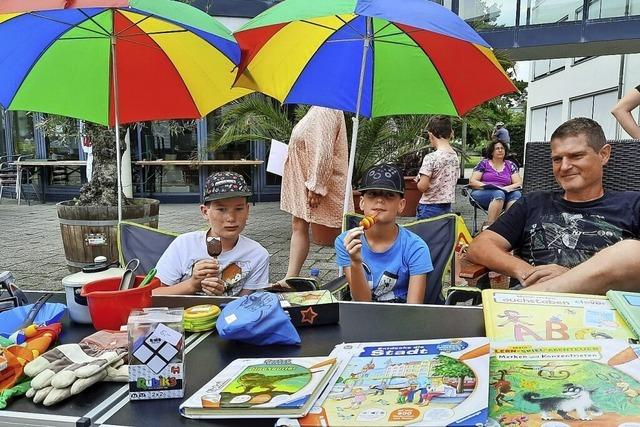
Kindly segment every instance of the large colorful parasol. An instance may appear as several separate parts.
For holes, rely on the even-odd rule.
[[[168,0],[1,0],[0,8],[0,105],[9,110],[25,110],[58,114],[116,127],[122,123],[152,120],[200,118],[220,106],[251,91],[241,88],[231,89],[240,55],[239,49],[229,30],[205,13],[184,3]],[[119,132],[116,132],[116,143],[120,152]]]
[[[317,105],[348,111],[368,117],[402,114],[439,114],[461,116],[474,107],[494,97],[517,90],[498,62],[489,45],[467,24],[452,12],[428,0],[285,0],[252,19],[234,34],[243,52],[236,85],[260,91],[283,102]],[[356,117],[352,141],[348,184],[351,180],[358,122]]]

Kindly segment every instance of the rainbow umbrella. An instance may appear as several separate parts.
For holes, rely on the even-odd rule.
[[[474,107],[494,97],[517,90],[496,59],[489,45],[466,23],[447,9],[427,0],[285,0],[254,18],[234,33],[242,51],[242,56],[236,85],[262,92],[283,102],[319,105],[355,113],[347,185],[351,183],[358,128],[358,115],[370,117],[403,114],[438,114],[461,116]],[[345,207],[351,191],[345,193]]]
[[[119,124],[151,120],[200,118],[216,108],[251,91],[240,88],[231,89],[240,55],[239,49],[229,30],[205,13],[184,3],[164,0],[1,0],[0,8],[0,105],[9,110],[37,111],[72,117],[118,128]],[[120,156],[117,156],[119,198],[118,203],[119,219],[121,214]],[[120,153],[120,132],[116,131],[117,152]]]

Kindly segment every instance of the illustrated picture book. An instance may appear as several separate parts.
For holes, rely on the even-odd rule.
[[[491,346],[491,370],[489,406],[490,419],[486,426],[553,427],[639,427],[640,421],[640,347],[623,340],[572,340],[568,341],[549,341],[498,343]]]
[[[610,290],[606,294],[607,297],[631,329],[635,333],[636,338],[640,338],[640,293]]]
[[[515,341],[606,339],[632,339],[636,337],[606,297],[589,295],[560,293],[517,291],[486,289],[482,291],[483,312],[485,323],[486,335],[492,342]]]
[[[283,416],[300,417],[307,413],[330,379],[337,365],[335,357],[301,357],[299,358],[270,358],[236,359],[180,406],[180,412],[183,416],[191,418],[277,418]]]
[[[330,356],[335,356],[341,363],[331,383],[308,414],[300,419],[279,419],[276,426],[321,426],[325,427],[346,426],[400,426],[409,425],[432,426],[470,426],[483,425],[487,419],[489,342],[485,337],[459,339],[360,343],[342,344],[336,347]]]

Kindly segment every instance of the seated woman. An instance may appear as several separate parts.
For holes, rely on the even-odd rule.
[[[471,196],[480,206],[488,211],[487,225],[493,223],[502,212],[507,209],[522,196],[519,190],[522,184],[522,180],[519,174],[517,165],[509,160],[505,160],[507,150],[504,144],[498,141],[494,141],[489,144],[486,150],[485,157],[474,169],[468,185],[472,188]]]

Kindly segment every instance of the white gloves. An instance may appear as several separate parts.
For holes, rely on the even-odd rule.
[[[128,366],[123,363],[127,353],[127,332],[100,331],[82,340],[79,344],[65,344],[48,351],[25,366],[24,372],[27,376],[32,377],[31,388],[27,391],[26,396],[33,399],[34,403],[42,403],[46,406],[52,405],[80,392],[99,381],[111,381],[124,382],[128,381]]]

